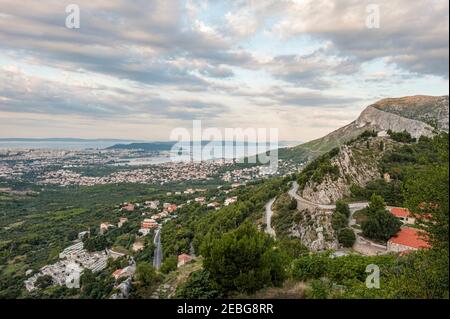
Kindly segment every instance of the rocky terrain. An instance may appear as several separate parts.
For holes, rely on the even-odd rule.
[[[409,119],[426,123],[442,131],[449,131],[449,96],[436,97],[419,95],[409,97],[384,99],[372,105],[372,107],[385,112],[399,116],[403,118]],[[409,128],[413,129],[415,128],[411,127]]]
[[[379,162],[386,151],[389,151],[397,143],[389,139],[381,137],[358,141],[350,145],[343,145],[340,149],[340,153],[330,160],[331,164],[339,169],[339,171],[336,177],[326,175],[323,180],[319,182],[309,181],[300,193],[302,197],[314,203],[321,204],[332,204],[341,199],[350,195],[350,188],[352,184],[360,186],[364,186],[371,181],[382,177],[379,168]]]
[[[291,237],[299,238],[302,243],[312,251],[317,251],[331,249],[339,249],[339,244],[334,233],[331,222],[332,212],[316,208],[314,209],[307,209],[300,211],[303,217],[300,222],[293,225],[291,229]]]
[[[309,161],[353,139],[362,133],[367,130],[385,131],[390,130],[396,132],[407,131],[414,137],[418,137],[422,135],[428,136],[432,135],[435,129],[449,131],[449,109],[448,96],[411,96],[409,97],[383,99],[367,107],[356,120],[349,124],[332,132],[324,137],[305,143],[293,148],[280,150],[279,154],[281,158],[294,158],[298,161]]]

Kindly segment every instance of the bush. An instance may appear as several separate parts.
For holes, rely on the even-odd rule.
[[[312,281],[310,285],[309,289],[306,290],[306,298],[311,299],[326,299],[330,296],[332,289],[332,284],[328,279],[324,278],[322,279],[317,279]]]
[[[356,238],[356,237],[352,229],[348,228],[344,228],[339,231],[338,238],[339,244],[340,242],[343,246],[348,248],[353,246],[355,242]]]
[[[365,131],[357,137],[359,138],[357,139],[365,139],[373,137],[377,137],[378,135],[378,133],[374,130],[367,130]]]

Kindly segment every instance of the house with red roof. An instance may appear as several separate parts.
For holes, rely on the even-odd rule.
[[[387,243],[387,251],[392,252],[401,253],[409,251],[415,251],[421,249],[426,249],[431,247],[428,241],[428,237],[425,231],[410,227],[402,227],[400,231],[394,236],[389,239]]]
[[[144,219],[144,220],[141,224],[141,228],[146,229],[150,229],[157,228],[158,226],[157,222],[153,219]]]
[[[112,275],[116,280],[120,278],[123,271],[123,269],[118,269],[114,271]]]
[[[414,216],[407,208],[393,207],[390,210],[391,214],[392,214],[396,217],[404,224],[408,224],[412,225],[415,224],[416,220]]]
[[[177,266],[178,268],[184,265],[189,262],[193,259],[193,257],[185,253],[184,253],[178,256],[178,262]]]
[[[135,205],[131,203],[128,203],[120,209],[120,211],[133,212],[135,209]]]

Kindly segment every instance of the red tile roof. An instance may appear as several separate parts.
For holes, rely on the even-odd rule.
[[[403,208],[393,207],[395,208],[391,208],[391,210],[390,210],[393,215],[399,218],[402,217],[409,217],[410,215],[410,213],[408,209],[407,208]]]
[[[192,258],[190,255],[189,255],[185,253],[182,254],[178,256],[178,261],[180,262],[184,261],[182,262],[187,262],[193,259]]]
[[[118,278],[121,274],[123,270],[124,269],[117,269],[117,270],[113,272],[112,276],[116,278]]]
[[[403,227],[395,236],[390,238],[389,242],[398,244],[406,246],[417,249],[422,248],[429,248],[431,247],[427,241],[427,237],[426,233],[417,229],[409,227]]]

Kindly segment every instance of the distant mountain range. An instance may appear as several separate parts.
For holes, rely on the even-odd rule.
[[[70,143],[77,142],[111,142],[122,143],[139,142],[134,140],[116,139],[92,139],[72,138],[0,138],[0,142],[66,142]]]
[[[285,149],[280,150],[279,154],[280,158],[293,158],[298,161],[306,161],[311,160],[329,151],[335,147],[343,144],[353,139],[358,136],[366,130],[385,131],[391,130],[395,132],[407,131],[414,137],[420,137],[421,135],[430,136],[437,130],[449,132],[449,96],[426,96],[420,95],[397,98],[390,98],[381,100],[367,107],[356,120],[349,124],[332,132],[324,137],[302,144],[293,148]]]
[[[156,151],[168,151],[172,149],[172,147],[178,142],[139,142],[141,143],[115,144],[107,149],[124,149],[133,150]],[[226,145],[231,145],[232,143],[236,146],[257,145],[257,143],[253,142],[248,142],[234,141],[236,142],[228,141],[213,141],[215,142],[207,141],[201,141],[202,146],[212,143],[217,146]],[[302,142],[289,142],[283,141],[279,142],[279,146],[284,147],[291,145],[297,145]],[[190,147],[188,143],[183,143],[180,145],[186,145],[186,148]]]

